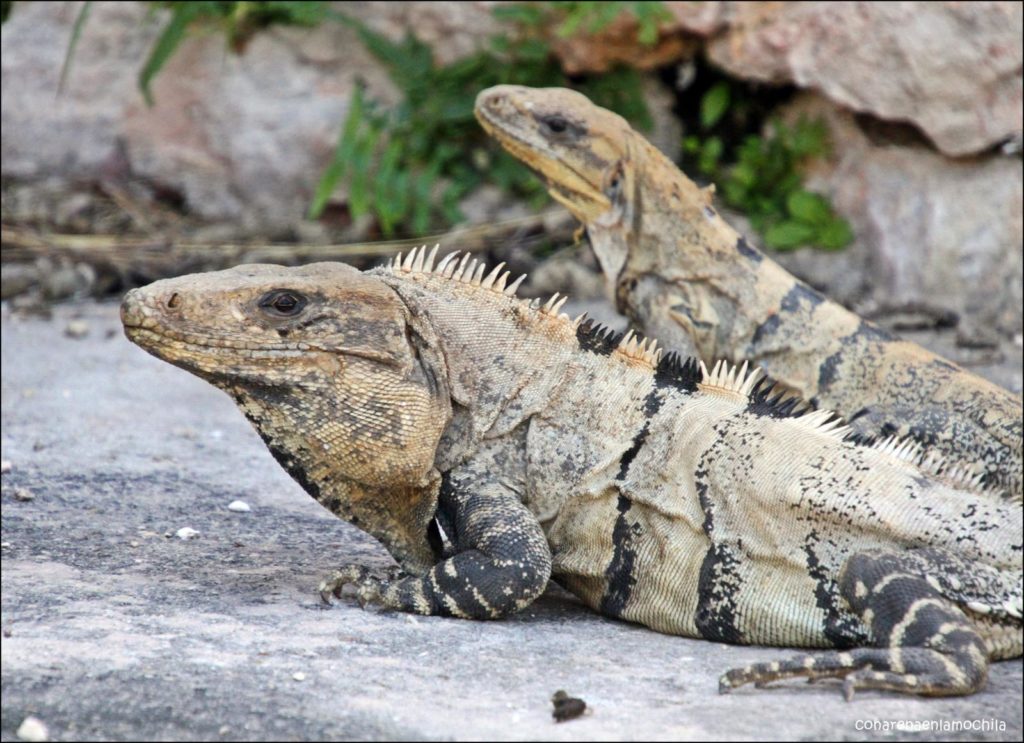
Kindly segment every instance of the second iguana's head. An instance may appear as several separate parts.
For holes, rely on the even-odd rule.
[[[430,562],[425,532],[436,507],[434,457],[438,441],[452,414],[441,361],[431,356],[416,333],[408,309],[391,287],[344,264],[326,263],[294,268],[256,264],[160,281],[128,293],[120,310],[127,337],[150,353],[199,376],[229,393],[259,432],[276,458],[303,487],[328,507],[381,539],[396,557],[412,566]]]
[[[586,224],[607,214],[627,191],[630,175],[627,165],[632,130],[623,118],[612,112],[594,105],[582,94],[563,88],[534,88],[510,85],[500,85],[481,91],[476,100],[475,113],[483,128],[507,150],[534,170],[545,179],[552,197],[564,205],[582,222]]]

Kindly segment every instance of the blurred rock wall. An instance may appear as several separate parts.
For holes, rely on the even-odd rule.
[[[620,60],[651,70],[699,56],[739,79],[806,88],[787,113],[810,110],[829,121],[836,151],[813,173],[812,186],[826,192],[857,232],[857,243],[838,256],[804,251],[783,257],[790,268],[850,304],[937,304],[960,315],[968,327],[1019,333],[1022,322],[1022,4],[1014,2],[666,2],[674,20],[663,25],[655,48],[633,46],[629,22],[615,24],[596,38],[556,39],[556,51],[568,71],[599,71]],[[144,105],[136,80],[163,18],[134,2],[96,2],[82,34],[63,94],[56,95],[60,71],[80,2],[18,2],[2,30],[2,174],[5,183],[132,181],[175,196],[186,211],[212,221],[229,220],[244,234],[300,224],[320,175],[332,152],[356,81],[364,81],[371,95],[388,103],[398,96],[385,72],[348,28],[333,23],[314,29],[274,29],[255,35],[242,57],[227,52],[221,34],[197,34],[186,40],[154,82],[155,107]],[[441,64],[473,51],[499,28],[491,13],[493,3],[357,2],[339,4],[377,30],[399,40],[408,30],[432,46]],[[659,129],[653,139],[671,152],[679,142],[669,94],[650,95]]]

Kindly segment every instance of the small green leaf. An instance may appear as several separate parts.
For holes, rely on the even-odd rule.
[[[150,86],[153,79],[166,63],[183,39],[189,25],[201,10],[192,3],[173,3],[171,10],[171,17],[158,38],[139,75],[139,85],[147,105],[151,107],[154,103]]]
[[[833,218],[832,210],[827,200],[820,195],[800,189],[792,192],[787,198],[786,205],[788,213],[797,220],[812,225],[824,225]]]
[[[348,113],[331,162],[325,170],[316,187],[313,199],[307,214],[307,219],[318,219],[339,182],[344,175],[357,143],[357,133],[360,127],[365,125],[364,116],[365,107],[362,87],[357,85],[350,100]]]
[[[749,162],[740,162],[731,169],[730,174],[730,178],[742,187],[747,188],[753,187],[757,181],[757,174],[755,169]]]
[[[841,249],[845,247],[854,239],[854,235],[850,226],[846,221],[840,218],[836,217],[818,229],[816,237],[814,241],[820,248],[832,251]]]
[[[539,26],[544,20],[545,16],[543,10],[539,7],[533,4],[527,3],[516,3],[493,8],[492,13],[493,17],[500,21],[520,24],[528,26]]]
[[[694,154],[700,151],[701,147],[701,141],[699,137],[692,135],[684,137],[683,142],[683,151],[690,154]]]
[[[780,132],[789,141],[792,152],[798,157],[818,156],[824,154],[826,148],[827,132],[825,122],[820,120],[809,121],[805,118],[801,118],[795,125],[791,131],[787,130]],[[784,125],[777,124],[780,128]]]
[[[703,129],[708,130],[717,124],[728,109],[730,101],[730,91],[728,83],[721,81],[708,90],[702,98],[700,112],[701,125]]]
[[[703,143],[699,157],[698,166],[702,173],[709,175],[713,174],[717,169],[718,163],[723,151],[723,144],[720,138],[716,137],[710,137]]]
[[[58,95],[63,92],[73,56],[86,21],[92,8],[93,3],[91,0],[83,3],[77,15],[73,25],[72,32],[61,69],[60,74],[57,91]]]
[[[800,222],[790,221],[784,221],[773,225],[766,230],[764,237],[766,245],[775,249],[782,250],[792,249],[808,243],[815,235],[815,229],[811,226]]]

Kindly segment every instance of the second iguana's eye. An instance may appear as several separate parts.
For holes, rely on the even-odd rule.
[[[295,316],[300,313],[307,303],[306,298],[295,292],[288,290],[276,290],[264,295],[259,302],[259,307],[273,315],[285,317]]]
[[[586,134],[586,128],[577,122],[560,114],[539,115],[539,114],[534,116],[538,123],[540,132],[543,136],[555,142],[566,144],[571,144]]]
[[[544,127],[553,133],[558,134],[564,133],[568,128],[568,122],[562,117],[557,115],[554,115],[543,118],[542,121]]]

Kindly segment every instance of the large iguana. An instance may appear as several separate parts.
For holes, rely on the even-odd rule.
[[[207,380],[231,395],[285,469],[322,505],[381,540],[405,572],[379,576],[360,566],[344,566],[320,587],[326,596],[354,583],[360,599],[403,611],[482,619],[504,617],[529,605],[553,578],[597,611],[669,633],[728,642],[834,649],[820,654],[731,670],[721,678],[721,689],[795,676],[842,677],[847,696],[859,687],[936,695],[972,693],[984,685],[989,661],[1020,656],[1022,649],[1022,509],[978,486],[977,477],[895,438],[870,447],[848,440],[848,429],[828,412],[801,412],[768,392],[758,371],[681,360],[632,335],[617,338],[593,323],[559,313],[563,299],[520,301],[501,266],[489,271],[467,255],[435,262],[436,248],[364,273],[342,264],[321,263],[298,268],[256,265],[156,282],[126,295],[121,313],[127,336],[147,351]]]
[[[721,358],[761,365],[770,376],[817,406],[838,411],[858,434],[870,437],[907,434],[960,463],[980,463],[988,482],[1018,497],[1022,491],[1022,398],[862,319],[790,275],[732,229],[712,206],[712,189],[701,189],[620,117],[571,90],[499,86],[480,92],[476,105],[477,118],[488,133],[547,181],[550,194],[582,222],[620,309],[647,335],[670,347],[705,358]]]

